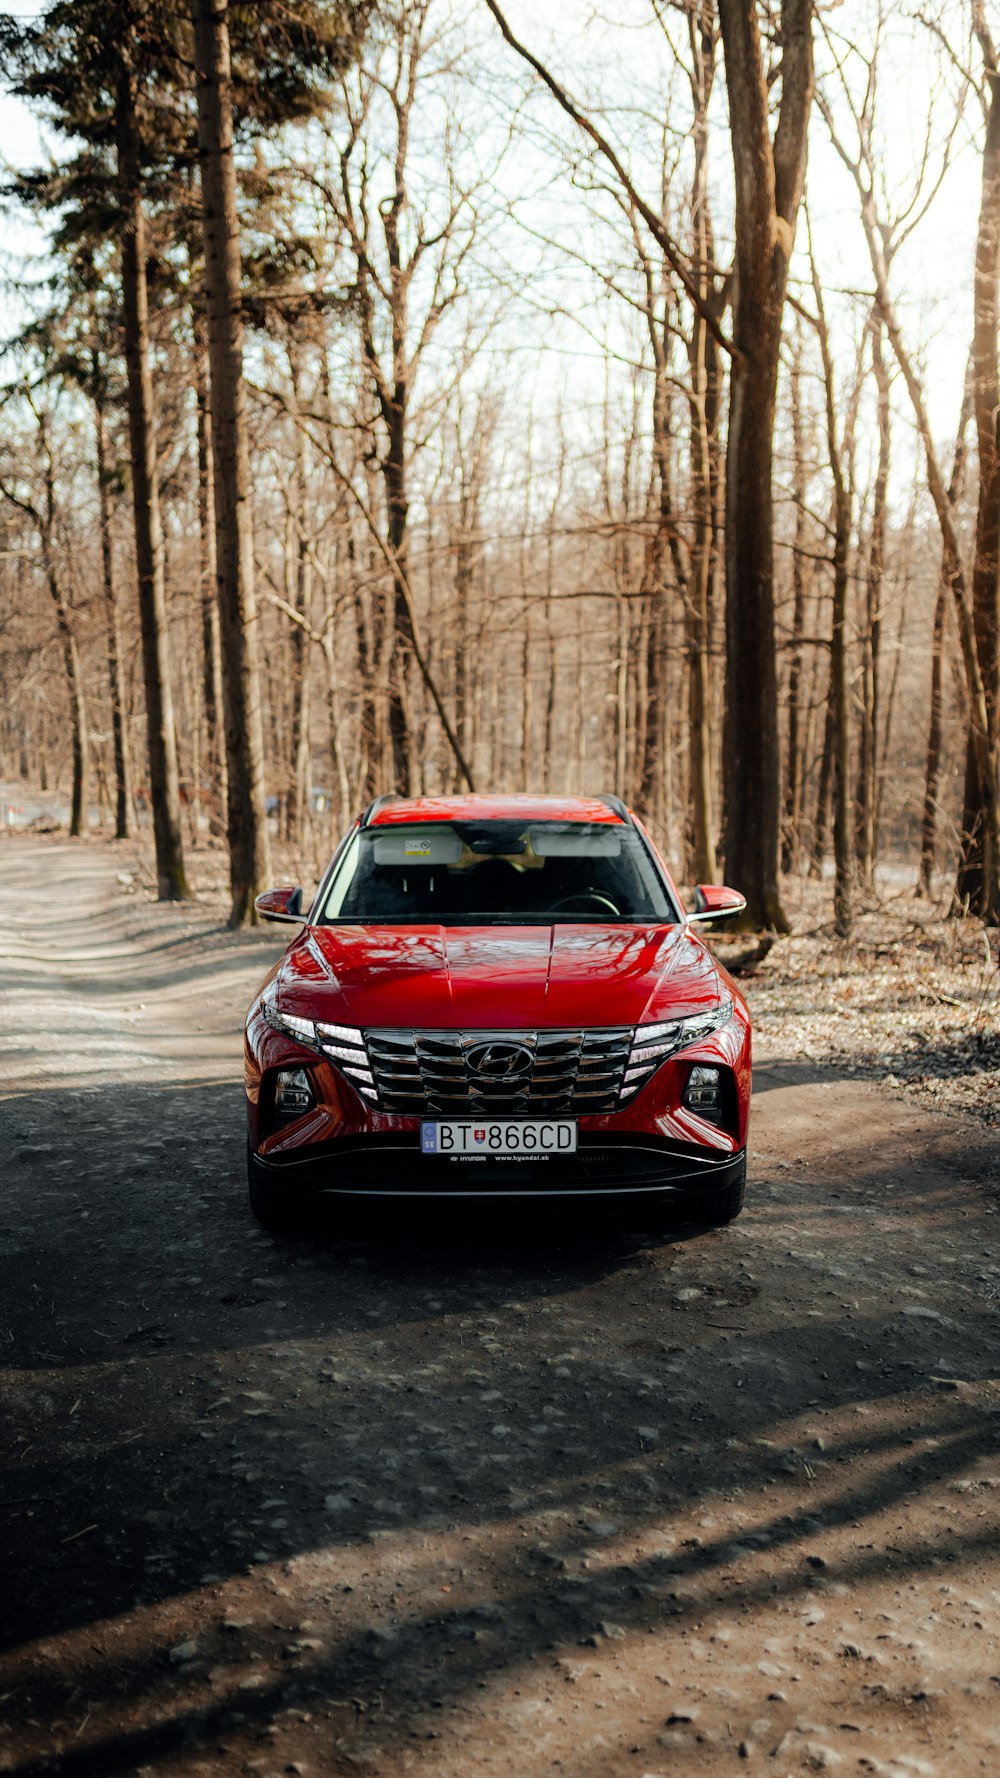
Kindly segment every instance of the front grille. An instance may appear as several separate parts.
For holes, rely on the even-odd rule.
[[[474,1032],[366,1030],[364,1039],[381,1111],[394,1114],[493,1118],[511,1116],[544,1117],[609,1113],[619,1109],[625,1070],[633,1035],[631,1027],[588,1031],[520,1031]]]

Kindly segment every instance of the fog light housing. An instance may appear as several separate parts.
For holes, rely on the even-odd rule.
[[[684,1106],[711,1121],[718,1121],[721,1108],[721,1071],[717,1067],[698,1065],[691,1068],[683,1097]]]
[[[275,1080],[275,1113],[280,1120],[290,1120],[301,1116],[315,1105],[315,1096],[308,1074],[303,1068],[279,1072]]]

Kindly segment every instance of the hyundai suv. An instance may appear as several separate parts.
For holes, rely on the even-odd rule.
[[[431,798],[380,797],[358,818],[338,848],[306,913],[300,888],[279,888],[257,898],[259,916],[301,927],[253,1000],[245,1033],[250,1206],[258,1220],[272,1230],[290,1226],[310,1201],[462,1199],[510,1201],[614,1199],[641,1216],[673,1205],[704,1223],[722,1224],[737,1216],[743,1204],[751,1065],[750,1023],[745,1003],[698,931],[699,923],[741,911],[745,899],[730,889],[701,886],[689,914],[643,825],[617,797],[467,796]]]

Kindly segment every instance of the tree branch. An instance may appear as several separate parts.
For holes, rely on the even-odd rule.
[[[682,263],[680,252],[660,217],[642,198],[610,142],[587,116],[583,114],[551,73],[513,34],[496,0],[486,0],[486,4],[496,20],[504,39],[525,60],[547,87],[563,110],[592,141],[611,166],[630,199],[652,233],[672,270],[684,289],[692,305],[720,347],[736,362],[740,356],[733,344],[722,331],[711,305],[705,302],[692,278]]]

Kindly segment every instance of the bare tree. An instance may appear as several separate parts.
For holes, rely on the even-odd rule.
[[[786,780],[781,857],[782,870],[787,874],[795,868],[801,848],[803,754],[801,729],[803,676],[803,642],[807,585],[806,528],[806,496],[807,474],[802,386],[802,335],[800,325],[795,334],[790,380],[792,459],[792,491],[795,508],[795,527],[792,545],[792,579],[793,607],[787,692]]]
[[[107,374],[96,344],[91,348],[90,381],[94,412],[95,452],[98,490],[102,572],[107,621],[108,678],[116,791],[115,808],[115,832],[117,838],[128,838],[132,830],[132,801],[131,768],[125,736],[126,703],[112,529],[112,470],[109,461],[107,418]]]
[[[888,501],[887,497],[890,453],[889,377],[882,346],[882,321],[876,310],[869,320],[871,359],[877,394],[878,458],[873,490],[863,617],[861,628],[861,714],[855,806],[856,851],[861,879],[870,886],[873,882],[877,847],[876,802],[879,765],[878,740],[880,717],[880,654]]]
[[[928,485],[941,533],[947,580],[955,610],[968,698],[970,735],[982,804],[983,898],[977,911],[988,917],[1000,917],[1000,787],[995,700],[991,700],[981,663],[974,605],[957,525],[928,416],[922,383],[903,335],[891,294],[889,276],[894,253],[932,199],[934,186],[918,207],[919,183],[903,218],[895,224],[878,214],[875,201],[876,175],[872,122],[877,49],[867,66],[866,95],[862,111],[855,106],[841,60],[837,62],[845,102],[851,114],[857,143],[854,153],[846,146],[827,97],[819,95],[830,137],[855,183],[874,282],[878,310],[910,400],[925,459]],[[987,397],[996,384],[998,225],[1000,218],[1000,182],[980,214],[979,252],[983,273],[976,278],[976,324],[974,346],[982,374],[972,372]],[[984,585],[993,574],[987,608],[995,614],[998,525],[993,522],[994,502],[1000,500],[993,435],[995,407],[988,420],[984,406],[980,464],[981,524],[978,529],[973,585],[981,549],[985,551]],[[991,188],[1000,170],[1000,161],[990,173]],[[992,367],[989,362],[989,340],[993,351]],[[997,630],[992,618],[994,647]]]
[[[772,503],[772,456],[777,379],[787,278],[805,173],[808,122],[813,92],[812,0],[784,0],[779,20],[781,101],[772,142],[769,88],[755,0],[719,0],[736,188],[736,284],[729,423],[726,516],[727,704],[725,738],[725,872],[746,893],[748,921],[783,931],[789,926],[779,898],[780,772],[774,625]]]
[[[226,0],[193,0],[199,152],[205,244],[205,281],[210,371],[217,580],[225,699],[231,904],[230,925],[256,922],[254,900],[270,879],[269,841],[264,801],[264,754],[260,699],[249,460],[246,424],[246,395],[242,364],[241,269],[233,141],[232,76]]]
[[[118,73],[115,115],[119,198],[123,218],[121,268],[136,561],[143,656],[149,764],[149,795],[155,844],[159,899],[183,899],[188,893],[181,828],[180,793],[167,626],[163,531],[161,520],[152,377],[150,362],[146,219],[142,193],[142,152],[136,71],[123,59]]]
[[[838,937],[849,938],[853,925],[853,876],[854,856],[851,832],[850,734],[848,704],[847,624],[849,554],[852,525],[851,501],[838,437],[833,359],[822,289],[810,231],[809,247],[815,314],[812,318],[819,342],[824,381],[827,448],[833,487],[833,589],[830,664],[831,753],[833,773],[835,886],[834,891],[834,923]]]
[[[464,295],[463,266],[477,236],[478,217],[474,194],[458,181],[448,141],[444,143],[443,193],[435,193],[435,209],[423,208],[413,187],[412,132],[422,72],[435,43],[428,27],[429,0],[397,0],[362,61],[340,84],[343,127],[329,126],[335,173],[329,179],[318,166],[310,180],[341,230],[343,249],[353,266],[352,295],[370,401],[371,438],[367,449],[381,477],[385,522],[379,543],[391,575],[391,599],[382,630],[387,639],[388,717],[393,784],[405,793],[415,778],[412,693],[409,667],[414,659],[426,684],[429,659],[415,635],[415,612],[410,567],[410,510],[417,380],[439,325]],[[382,165],[372,137],[375,116],[389,133]],[[374,522],[377,514],[370,492],[364,506]]]
[[[986,115],[975,266],[972,377],[979,473],[975,553],[971,582],[972,615],[975,641],[992,747],[977,746],[974,717],[968,742],[962,824],[962,851],[955,885],[959,900],[993,922],[1000,917],[1000,853],[997,834],[998,748],[1000,741],[1000,456],[997,439],[1000,390],[998,371],[998,324],[1000,320],[1000,68],[982,0],[973,0],[972,17],[983,60],[983,102]]]
[[[938,807],[944,721],[944,696],[943,673],[949,587],[946,563],[942,562],[933,614],[929,720],[921,826],[920,857],[918,871],[918,892],[931,896],[936,858]],[[956,508],[964,490],[968,455],[967,434],[973,408],[973,390],[972,367],[970,359],[957,432],[948,495],[951,506]]]
[[[228,803],[228,773],[224,721],[225,699],[219,602],[217,596],[217,572],[214,467],[211,428],[207,331],[200,291],[191,302],[193,376],[195,396],[198,550],[198,580],[200,611],[202,702],[205,720],[205,771],[210,790],[209,822],[214,832],[227,833]]]
[[[53,606],[69,705],[72,746],[71,806],[69,832],[74,838],[86,830],[90,745],[85,694],[79,646],[57,554],[56,472],[51,439],[49,415],[27,383],[19,391],[34,420],[37,472],[41,485],[40,499],[35,497],[14,464],[5,465],[0,478],[0,495],[32,522],[38,538],[43,571]]]

